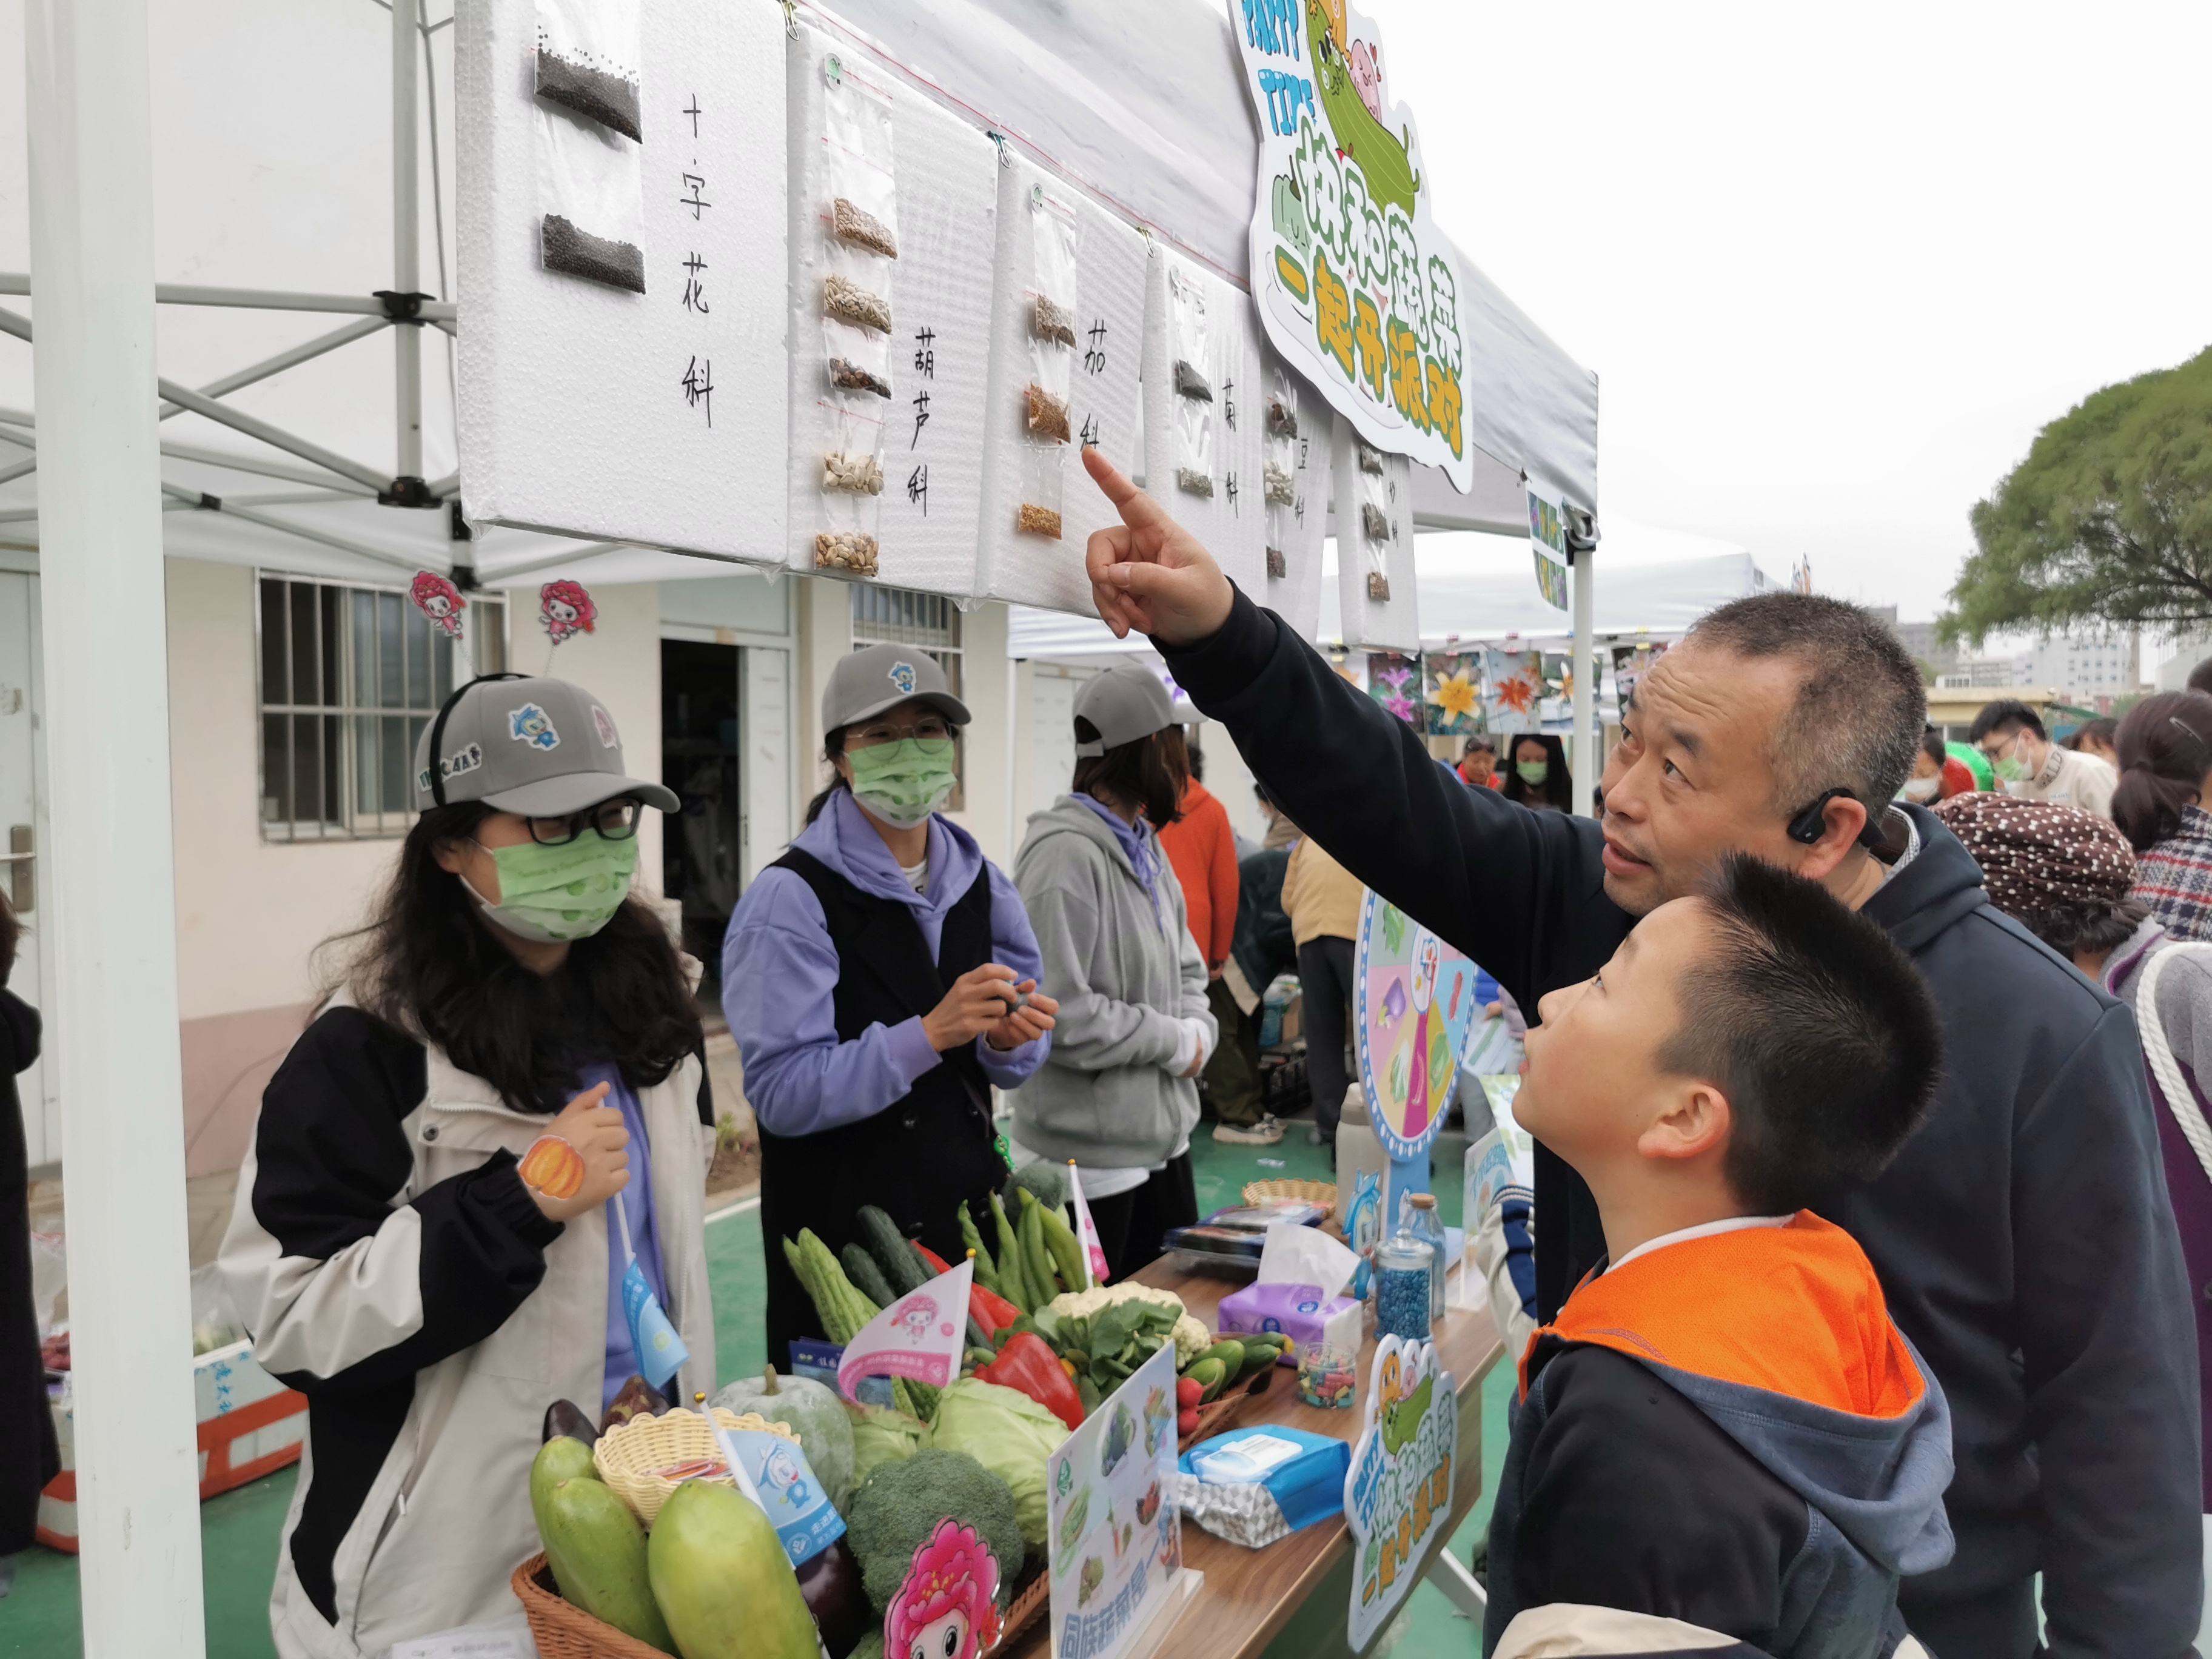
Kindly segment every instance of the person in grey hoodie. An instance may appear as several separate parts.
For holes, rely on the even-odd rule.
[[[744,1089],[762,1127],[762,1223],[767,1277],[768,1358],[787,1367],[791,1340],[824,1335],[816,1310],[781,1246],[809,1228],[835,1253],[862,1238],[855,1212],[872,1204],[947,1261],[961,1259],[960,1203],[979,1214],[1007,1174],[994,1129],[990,1087],[1011,1088],[1033,1072],[1050,1046],[1054,1000],[1040,991],[1036,945],[1018,896],[966,832],[938,813],[953,786],[953,731],[970,718],[935,661],[909,647],[882,645],[854,653],[836,665],[823,697],[823,722],[834,781],[811,804],[805,830],[741,897],[723,943],[723,1007],[744,1066]]]
[[[1164,1232],[1198,1218],[1188,1141],[1200,1115],[1195,1079],[1218,1037],[1207,996],[1207,970],[1187,924],[1184,895],[1155,831],[1175,818],[1188,772],[1182,726],[1198,719],[1149,669],[1127,664],[1086,682],[1074,702],[1078,758],[1071,793],[1034,816],[1015,864],[1015,879],[1042,952],[1042,978],[1059,997],[1052,1052],[1012,1097],[1017,1158],[1073,1161],[1114,1279],[1119,1279],[1157,1257]]]

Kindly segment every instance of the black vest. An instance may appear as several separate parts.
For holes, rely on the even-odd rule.
[[[995,1149],[988,1081],[969,1043],[950,1051],[901,1098],[868,1118],[811,1134],[787,1138],[762,1131],[762,1218],[768,1279],[768,1338],[769,1363],[787,1366],[791,1338],[823,1334],[811,1300],[788,1267],[781,1243],[811,1227],[834,1254],[861,1238],[854,1215],[864,1205],[875,1204],[950,1264],[964,1257],[956,1210],[963,1199],[981,1223],[1007,1170]],[[890,1027],[933,1011],[957,977],[991,960],[990,873],[987,866],[945,916],[936,962],[909,906],[868,894],[806,853],[793,848],[774,865],[805,879],[819,901],[841,965],[833,1001],[838,1042],[858,1039],[872,1024]]]

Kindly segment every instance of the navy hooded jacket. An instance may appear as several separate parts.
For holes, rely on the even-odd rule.
[[[1988,902],[1977,865],[1931,812],[1905,805],[1920,850],[1864,907],[1923,971],[1942,1018],[1946,1068],[1925,1123],[1885,1174],[1835,1215],[1874,1262],[1895,1320],[1942,1385],[1951,1408],[1957,1474],[1945,1501],[1958,1547],[1951,1565],[1904,1585],[1903,1608],[1961,1603],[2044,1577],[2041,1598],[2052,1655],[2174,1659],[2191,1650],[2202,1589],[2195,1340],[2190,1286],[2170,1206],[2134,1016]],[[1289,815],[1355,876],[1480,963],[1524,1006],[1599,969],[1634,922],[1604,893],[1599,824],[1458,786],[1408,727],[1343,679],[1287,626],[1239,592],[1225,626],[1194,647],[1160,647],[1179,685],[1229,730],[1251,770]],[[1540,1146],[1536,1191],[1539,1312],[1548,1319],[1604,1249],[1588,1188]]]

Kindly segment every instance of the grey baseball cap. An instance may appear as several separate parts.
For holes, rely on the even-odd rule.
[[[823,696],[822,715],[823,732],[857,724],[901,703],[918,700],[932,705],[955,726],[965,726],[972,719],[967,706],[951,692],[943,668],[925,652],[905,645],[879,644],[858,650],[843,658],[833,668]]]
[[[423,811],[438,804],[431,775],[433,736],[436,736],[446,804],[480,801],[497,810],[535,817],[571,814],[620,795],[634,794],[665,813],[679,810],[679,797],[660,784],[627,775],[619,734],[611,715],[592,695],[579,686],[551,678],[515,676],[477,680],[461,689],[423,732],[416,752],[416,804]]]
[[[1176,724],[1194,725],[1202,722],[1203,715],[1187,702],[1177,702],[1158,674],[1143,665],[1127,662],[1086,681],[1075,694],[1073,715],[1087,720],[1101,735],[1096,742],[1078,742],[1075,752],[1079,757],[1096,757]]]

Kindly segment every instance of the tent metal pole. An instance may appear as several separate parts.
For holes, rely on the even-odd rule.
[[[534,574],[603,553],[623,550],[635,544],[623,542],[605,542],[582,544],[520,562],[514,565],[494,570],[484,570],[480,564],[477,567],[479,582],[485,586],[495,586],[520,577]],[[744,562],[730,560],[733,564]],[[704,558],[716,556],[701,555]]]
[[[386,301],[376,295],[331,295],[186,284],[157,284],[155,296],[158,303],[220,307],[386,315]],[[425,322],[448,323],[454,321],[458,311],[453,301],[423,301],[416,314]],[[0,272],[0,295],[27,295],[31,292],[30,277],[27,273]]]
[[[362,319],[198,388],[204,398],[220,398],[372,334],[388,325],[386,318]],[[163,404],[159,417],[165,420],[181,411],[181,405]]]
[[[401,296],[419,292],[419,224],[417,152],[418,0],[392,0],[392,83],[394,290]],[[396,368],[397,455],[393,494],[403,495],[419,487],[422,471],[421,329],[403,322],[393,329]]]
[[[163,493],[181,507],[220,512],[292,536],[410,571],[424,568],[426,562],[414,554],[378,546],[283,519],[231,500],[165,482],[161,485]]]
[[[156,383],[161,397],[187,410],[228,426],[375,489],[386,489],[387,482],[381,474],[211,398],[161,377]],[[0,330],[33,342],[34,331],[29,319],[0,307]],[[30,470],[29,464],[19,464],[24,471]]]
[[[160,453],[165,457],[254,475],[317,486],[354,499],[375,493],[374,489],[353,480],[277,461],[231,454],[224,451],[173,441],[163,441]]]
[[[1571,647],[1573,753],[1571,768],[1577,781],[1572,811],[1580,816],[1595,816],[1593,800],[1601,769],[1595,726],[1596,693],[1594,642],[1594,579],[1595,536],[1571,537],[1573,632]]]
[[[196,1410],[186,1364],[191,1327],[172,806],[167,631],[155,394],[155,220],[146,0],[28,0],[25,9],[31,252],[40,322],[33,362],[43,463],[38,485],[52,831],[42,895],[56,940],[48,1033],[63,1091],[82,1644],[85,1659],[202,1658],[204,1644]]]

